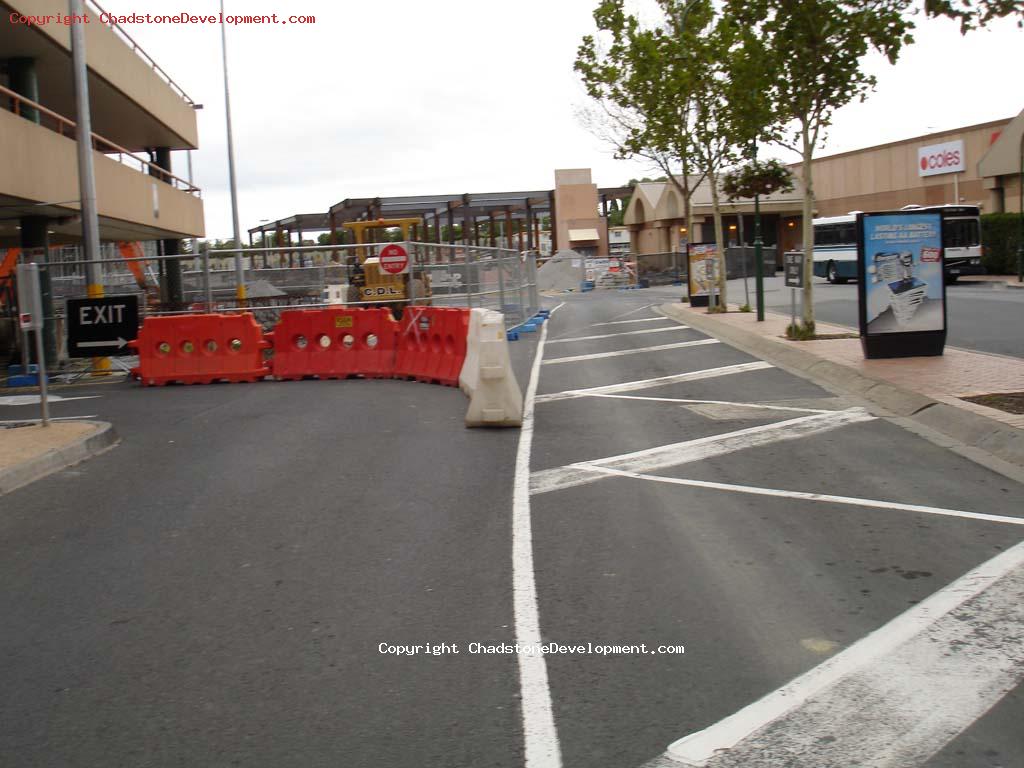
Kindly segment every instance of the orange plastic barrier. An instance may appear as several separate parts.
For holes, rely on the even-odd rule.
[[[195,314],[146,318],[137,339],[128,344],[139,354],[140,365],[131,372],[139,378],[143,386],[164,385],[170,383],[254,382],[262,379],[271,372],[263,357],[263,351],[271,346],[264,338],[260,327],[251,313]]]
[[[281,380],[294,380],[310,377],[333,379],[361,376],[367,378],[391,378],[394,371],[394,359],[398,325],[387,308],[339,308],[283,311],[273,332],[267,335],[275,349],[272,367],[274,377]]]
[[[466,356],[470,311],[464,308],[422,307],[406,307],[401,322],[401,331],[398,337],[394,371],[396,378],[412,378],[418,381],[444,384],[448,386],[457,386],[461,370]]]

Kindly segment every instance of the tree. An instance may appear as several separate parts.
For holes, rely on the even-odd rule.
[[[834,111],[855,99],[864,99],[876,80],[861,70],[861,61],[871,48],[882,53],[894,64],[903,45],[911,42],[912,21],[905,13],[912,0],[726,0],[725,14],[747,32],[739,47],[761,62],[760,86],[770,107],[776,142],[801,154],[801,175],[804,188],[803,219],[804,270],[810,276],[813,266],[812,220],[814,207],[812,160],[830,124]],[[814,332],[813,284],[807,279],[804,291],[803,327],[807,332]]]
[[[926,14],[931,17],[945,16],[959,21],[961,26],[961,34],[984,26],[994,19],[1017,15],[1017,26],[1024,26],[1024,2],[1020,0],[925,0],[924,6]]]
[[[688,231],[693,229],[691,193],[704,176],[693,177],[696,165],[695,130],[696,116],[691,94],[693,83],[687,81],[690,74],[683,65],[689,47],[698,45],[699,34],[711,12],[707,0],[657,0],[669,19],[693,18],[696,23],[685,25],[681,30],[664,28],[644,29],[636,16],[625,13],[623,0],[601,0],[593,15],[601,38],[585,35],[578,50],[574,68],[579,74],[588,94],[597,103],[596,111],[580,113],[581,121],[596,135],[613,146],[616,158],[642,157],[654,163],[681,194]]]

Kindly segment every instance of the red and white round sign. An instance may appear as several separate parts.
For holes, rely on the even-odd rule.
[[[397,244],[389,244],[381,249],[379,258],[381,269],[385,272],[396,275],[406,273],[409,266],[409,257],[405,248]]]

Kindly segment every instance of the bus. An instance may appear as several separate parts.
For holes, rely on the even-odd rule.
[[[944,213],[943,232],[944,260],[946,283],[955,283],[960,276],[986,274],[981,262],[982,250],[980,235],[980,210],[978,206],[948,204],[931,206],[907,205],[900,210],[925,212],[936,211]],[[857,277],[857,248],[856,211],[846,215],[813,219],[814,241],[814,275],[825,279],[832,283],[844,283]]]

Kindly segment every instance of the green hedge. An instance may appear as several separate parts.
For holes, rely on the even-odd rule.
[[[1017,252],[1020,235],[1020,213],[990,213],[981,216],[981,238],[983,246],[983,263],[988,274],[1004,275],[1017,273]]]

